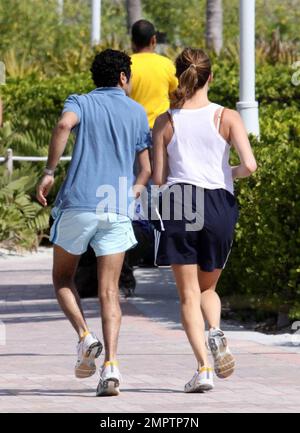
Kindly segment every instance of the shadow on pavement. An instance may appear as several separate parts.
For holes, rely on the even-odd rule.
[[[90,398],[95,395],[95,388],[89,388],[87,389],[70,390],[64,389],[57,389],[53,390],[45,389],[30,389],[26,390],[22,389],[0,389],[0,396],[35,396],[33,395],[42,396],[58,396],[56,397],[71,396],[78,397],[78,394],[85,394],[89,393],[92,395],[80,395],[80,397]]]
[[[128,299],[123,298],[121,303],[122,311],[124,316],[145,316],[156,322],[159,322],[165,325],[170,329],[182,329],[180,318],[179,304],[177,291],[172,272],[170,268],[135,268],[135,276],[137,280],[136,296]],[[7,324],[24,323],[33,323],[59,321],[67,320],[62,313],[55,297],[53,286],[50,284],[30,284],[0,284],[0,314],[3,321]],[[87,298],[82,300],[83,308],[87,319],[96,318],[100,317],[98,298]],[[236,325],[231,325],[226,322],[223,330],[236,330]],[[24,282],[28,282],[27,277]]]
[[[169,329],[182,329],[180,317],[180,308],[176,286],[173,277],[172,272],[170,268],[136,268],[134,273],[137,281],[136,296],[128,299],[123,298],[121,303],[122,311],[124,316],[144,316],[167,327]],[[55,297],[54,291],[51,284],[0,284],[0,315],[3,321],[8,324],[21,323],[31,323],[59,321],[67,320],[62,313]],[[98,298],[88,298],[82,300],[83,308],[87,319],[96,318],[100,317]],[[234,321],[225,320],[222,324],[223,331],[236,331],[243,332],[248,330]]]
[[[73,354],[64,353],[58,354],[60,353],[47,353],[49,354],[43,353],[2,353],[1,352],[0,357],[56,357],[73,357]]]
[[[59,397],[70,396],[79,397],[77,396],[88,398],[95,397],[95,388],[78,389],[74,390],[62,389],[48,390],[50,389],[41,389],[28,389],[27,390],[21,389],[0,389],[0,396],[37,396],[55,396]],[[170,389],[144,388],[134,388],[130,389],[121,389],[122,394],[125,393],[147,393],[160,394],[165,393],[172,394],[177,393],[181,394],[184,392],[174,389]],[[91,395],[81,395],[89,393]]]
[[[174,389],[167,389],[159,388],[161,389],[153,388],[140,388],[138,389],[121,389],[122,393],[126,392],[131,393],[155,393],[153,394],[167,393],[171,394],[176,393],[182,394],[184,392]]]

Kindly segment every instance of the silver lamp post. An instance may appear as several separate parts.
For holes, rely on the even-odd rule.
[[[255,0],[240,0],[240,100],[237,104],[237,108],[241,115],[248,132],[253,134],[259,137],[260,132],[259,125],[259,114],[258,103],[255,97]]]
[[[99,44],[101,39],[101,0],[92,0],[92,11],[91,32],[91,46],[95,46]]]
[[[64,0],[57,0],[57,12],[59,19],[60,23],[61,22],[63,21],[64,7]]]

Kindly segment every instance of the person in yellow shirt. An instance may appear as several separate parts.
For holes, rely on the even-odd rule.
[[[155,52],[157,43],[157,33],[152,23],[145,20],[138,20],[132,27],[132,46],[134,54],[131,57],[132,64],[131,67],[132,72],[131,79],[131,90],[130,94],[131,98],[142,105],[146,111],[150,128],[152,129],[157,117],[168,110],[170,105],[170,100],[169,95],[178,87],[178,81],[175,75],[176,72],[175,67],[170,59]],[[136,256],[144,257],[144,262],[153,265],[154,261],[154,254],[153,229],[148,218],[151,216],[151,196],[150,181],[148,185],[148,204],[142,199],[137,202],[135,220],[133,224],[134,229],[141,248],[136,250]],[[134,168],[134,173],[138,173],[138,161],[136,161]],[[152,162],[152,150],[149,148],[150,156]]]
[[[152,129],[155,121],[157,117],[169,109],[169,95],[178,87],[178,81],[175,75],[175,67],[172,61],[166,57],[155,53],[157,42],[156,30],[151,22],[144,20],[139,20],[132,26],[132,45],[134,53],[131,57],[132,63],[132,89],[130,95],[132,99],[139,103],[145,108],[148,118],[150,128]]]

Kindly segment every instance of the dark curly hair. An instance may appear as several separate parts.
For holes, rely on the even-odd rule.
[[[131,60],[129,56],[124,52],[117,51],[117,50],[108,49],[103,51],[96,55],[91,68],[92,77],[94,82],[97,87],[116,87],[119,82],[121,71],[125,74],[129,81],[131,74]]]

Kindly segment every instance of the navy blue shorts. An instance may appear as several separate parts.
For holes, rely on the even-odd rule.
[[[161,194],[159,202],[159,210],[162,220],[161,224],[154,224],[156,228],[155,233],[155,243],[156,265],[163,266],[175,264],[198,264],[203,271],[210,272],[216,269],[224,269],[231,250],[236,222],[237,222],[239,213],[237,203],[235,197],[229,192],[223,189],[210,190],[197,187],[193,185],[189,185],[189,195],[191,195],[192,207],[194,215],[199,215],[198,221],[202,220],[202,225],[197,224],[193,230],[187,230],[187,223],[191,228],[191,224],[195,223],[196,219],[192,220],[190,214],[186,216],[184,210],[186,206],[185,198],[186,192],[186,184],[176,184],[182,191],[182,196],[181,203],[178,204],[178,197],[174,200],[174,196],[169,194],[167,199],[170,204],[170,213],[166,219],[163,209],[163,203],[166,198],[166,193]],[[203,199],[201,208],[199,210],[199,199],[195,195],[199,193],[199,189],[202,194]],[[196,207],[196,200],[198,204]],[[177,207],[175,211],[175,204]]]

